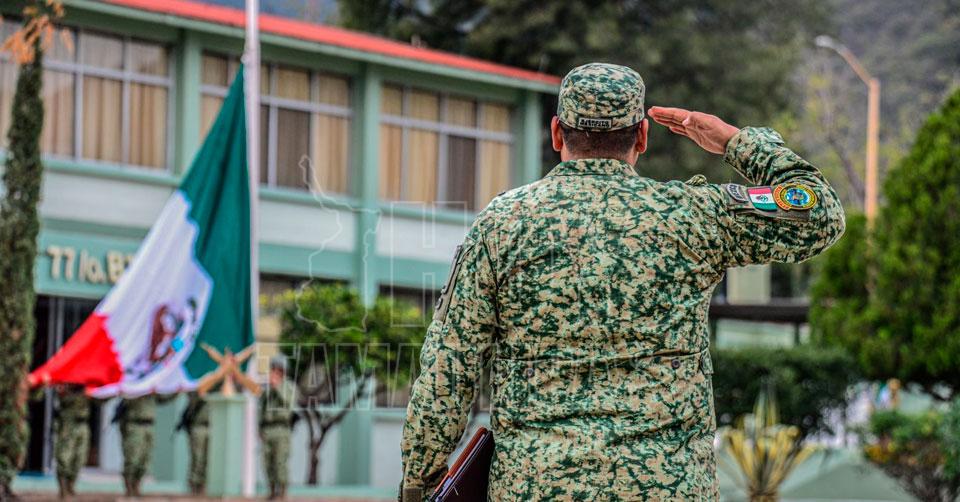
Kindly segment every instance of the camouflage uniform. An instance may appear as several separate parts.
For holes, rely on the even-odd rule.
[[[780,136],[770,129],[745,128],[729,141],[723,159],[754,185],[804,184],[817,197],[812,208],[801,210],[762,210],[743,200],[745,187],[708,184],[701,175],[686,182],[659,182],[640,176],[626,162],[610,159],[571,160],[557,165],[545,178],[496,197],[478,216],[457,254],[421,353],[422,370],[413,388],[402,439],[403,477],[402,500],[419,500],[429,495],[446,470],[448,458],[461,438],[484,364],[492,363],[492,408],[490,420],[496,443],[488,493],[490,500],[716,500],[718,491],[713,443],[715,428],[707,313],[712,293],[728,267],[776,261],[795,262],[810,258],[837,240],[844,230],[843,212],[836,194],[817,169],[783,146]],[[624,85],[643,88],[638,74],[623,67],[592,65],[572,71],[561,86],[559,118],[582,129],[618,129],[639,121],[635,103],[621,102],[623,95],[642,102],[642,92],[621,92]],[[571,75],[593,89],[592,95],[568,100]]]
[[[187,429],[189,438],[190,458],[188,481],[191,491],[196,494],[203,493],[205,487],[209,440],[209,408],[205,400],[195,393],[190,393],[188,407],[185,411],[186,420],[184,425]]]
[[[74,494],[74,485],[80,470],[86,461],[90,438],[89,415],[90,402],[82,388],[72,388],[58,392],[58,405],[56,419],[56,434],[54,455],[56,460],[56,472],[62,496]]]
[[[259,426],[261,442],[262,460],[271,497],[282,496],[286,489],[288,472],[287,464],[290,450],[291,425],[293,416],[293,408],[296,402],[296,390],[295,385],[285,378],[279,389],[268,387],[260,397],[260,419]]]
[[[140,482],[146,473],[150,462],[153,443],[154,422],[156,411],[157,398],[151,394],[136,398],[123,399],[124,413],[119,417],[123,458],[123,467],[122,471],[127,493],[131,495],[139,495]]]

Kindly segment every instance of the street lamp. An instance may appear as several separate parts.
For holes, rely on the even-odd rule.
[[[867,71],[856,56],[846,47],[829,36],[821,35],[815,38],[814,42],[816,46],[832,50],[841,56],[859,77],[868,86],[868,107],[866,153],[864,209],[868,223],[872,223],[876,214],[878,202],[878,163],[880,96],[880,82]]]

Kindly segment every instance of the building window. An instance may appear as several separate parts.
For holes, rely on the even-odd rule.
[[[380,197],[387,200],[415,202],[464,210],[476,210],[484,206],[499,192],[510,187],[512,133],[510,109],[507,105],[395,86],[384,86],[381,106]]]
[[[334,193],[347,193],[351,110],[349,79],[285,65],[269,64],[261,67],[261,139],[260,180],[263,185],[312,190]],[[237,58],[207,53],[203,55],[201,133],[206,134],[217,114],[238,66]],[[304,157],[310,158],[310,163],[301,165]]]
[[[120,37],[82,30],[66,29],[67,44],[58,36],[44,58],[43,95],[45,113],[41,147],[45,154],[58,157],[89,160],[159,169],[168,168],[169,132],[172,82],[169,52],[165,46],[126,37]],[[0,143],[5,147],[17,72],[16,66],[8,54],[0,54],[0,128],[4,133]],[[5,38],[20,26],[15,22],[3,21],[0,37]]]

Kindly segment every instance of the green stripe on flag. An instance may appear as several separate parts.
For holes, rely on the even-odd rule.
[[[229,348],[235,352],[254,342],[250,294],[250,211],[247,166],[245,113],[243,85],[243,68],[240,67],[216,120],[202,145],[180,187],[191,206],[189,218],[198,225],[199,232],[195,248],[195,258],[212,278],[213,288],[204,322],[197,336],[197,349],[201,343],[206,343],[220,351]],[[217,366],[203,350],[194,350],[187,360],[186,368],[191,377],[198,378]]]

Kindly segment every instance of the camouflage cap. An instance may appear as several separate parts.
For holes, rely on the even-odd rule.
[[[641,121],[644,116],[644,103],[645,87],[641,76],[634,70],[625,66],[603,63],[590,63],[572,69],[561,82],[558,99],[557,116],[562,123],[571,128],[590,131],[611,131],[631,126]]]

